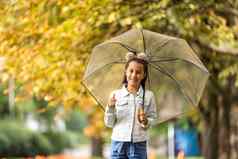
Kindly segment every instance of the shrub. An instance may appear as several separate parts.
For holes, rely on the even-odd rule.
[[[26,128],[20,123],[17,122],[4,120],[5,121],[1,121],[0,128],[0,151],[1,157],[10,156],[34,156],[38,154],[45,154],[45,155],[54,153],[53,152],[52,146],[51,144],[47,139],[47,138],[42,135],[38,133],[33,132]]]
[[[53,148],[53,153],[58,153],[62,152],[65,148],[68,148],[73,147],[74,144],[73,141],[68,133],[64,132],[60,132],[50,131],[49,132],[45,132],[44,134],[48,139],[49,142],[53,145],[54,145]]]

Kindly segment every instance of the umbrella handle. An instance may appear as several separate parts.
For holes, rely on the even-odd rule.
[[[137,116],[138,120],[140,123],[145,122],[145,124],[147,124],[147,120],[146,115],[144,111],[143,107],[140,107],[138,110]]]

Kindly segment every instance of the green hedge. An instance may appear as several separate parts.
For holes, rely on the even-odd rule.
[[[68,132],[63,132],[65,133],[60,132],[48,131],[50,132],[46,132],[43,134],[54,147],[52,153],[54,153],[54,154],[62,152],[65,148],[69,148],[74,146],[75,145],[77,144],[73,142],[76,141],[77,143],[77,139]]]
[[[74,146],[73,145],[73,144],[71,136],[67,133],[51,132],[47,132],[42,134],[40,133],[34,132],[26,128],[20,123],[19,123],[12,121],[0,121],[0,157],[18,156],[20,157],[25,156],[46,155],[53,154],[61,152],[66,148]]]

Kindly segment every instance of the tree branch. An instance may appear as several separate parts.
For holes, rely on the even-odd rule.
[[[236,16],[238,17],[238,10],[235,9],[230,7],[222,6],[224,7],[216,7],[215,11],[218,12],[227,14],[231,15]]]
[[[225,46],[226,45],[222,46],[219,47],[219,46],[212,45],[208,45],[206,46],[213,50],[220,53],[227,53],[225,54],[229,53],[232,54],[236,56],[238,56],[238,49]]]
[[[204,42],[198,39],[192,41],[194,42],[201,46],[206,48],[207,49],[214,51],[218,53],[229,55],[231,55],[237,57],[238,57],[238,48],[233,48],[225,46],[226,45],[220,46],[215,46],[215,45]]]

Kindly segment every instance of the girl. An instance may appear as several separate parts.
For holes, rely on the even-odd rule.
[[[155,120],[157,117],[156,109],[156,105],[154,95],[151,91],[145,89],[145,84],[147,79],[148,71],[148,64],[145,53],[136,54],[129,52],[127,55],[127,62],[125,66],[125,70],[124,79],[122,83],[123,85],[121,89],[116,90],[111,93],[108,104],[106,108],[104,119],[106,126],[113,128],[112,136],[111,137],[112,141],[111,150],[111,159],[147,159],[147,143],[146,143],[148,139],[147,130],[151,125],[155,124]]]

